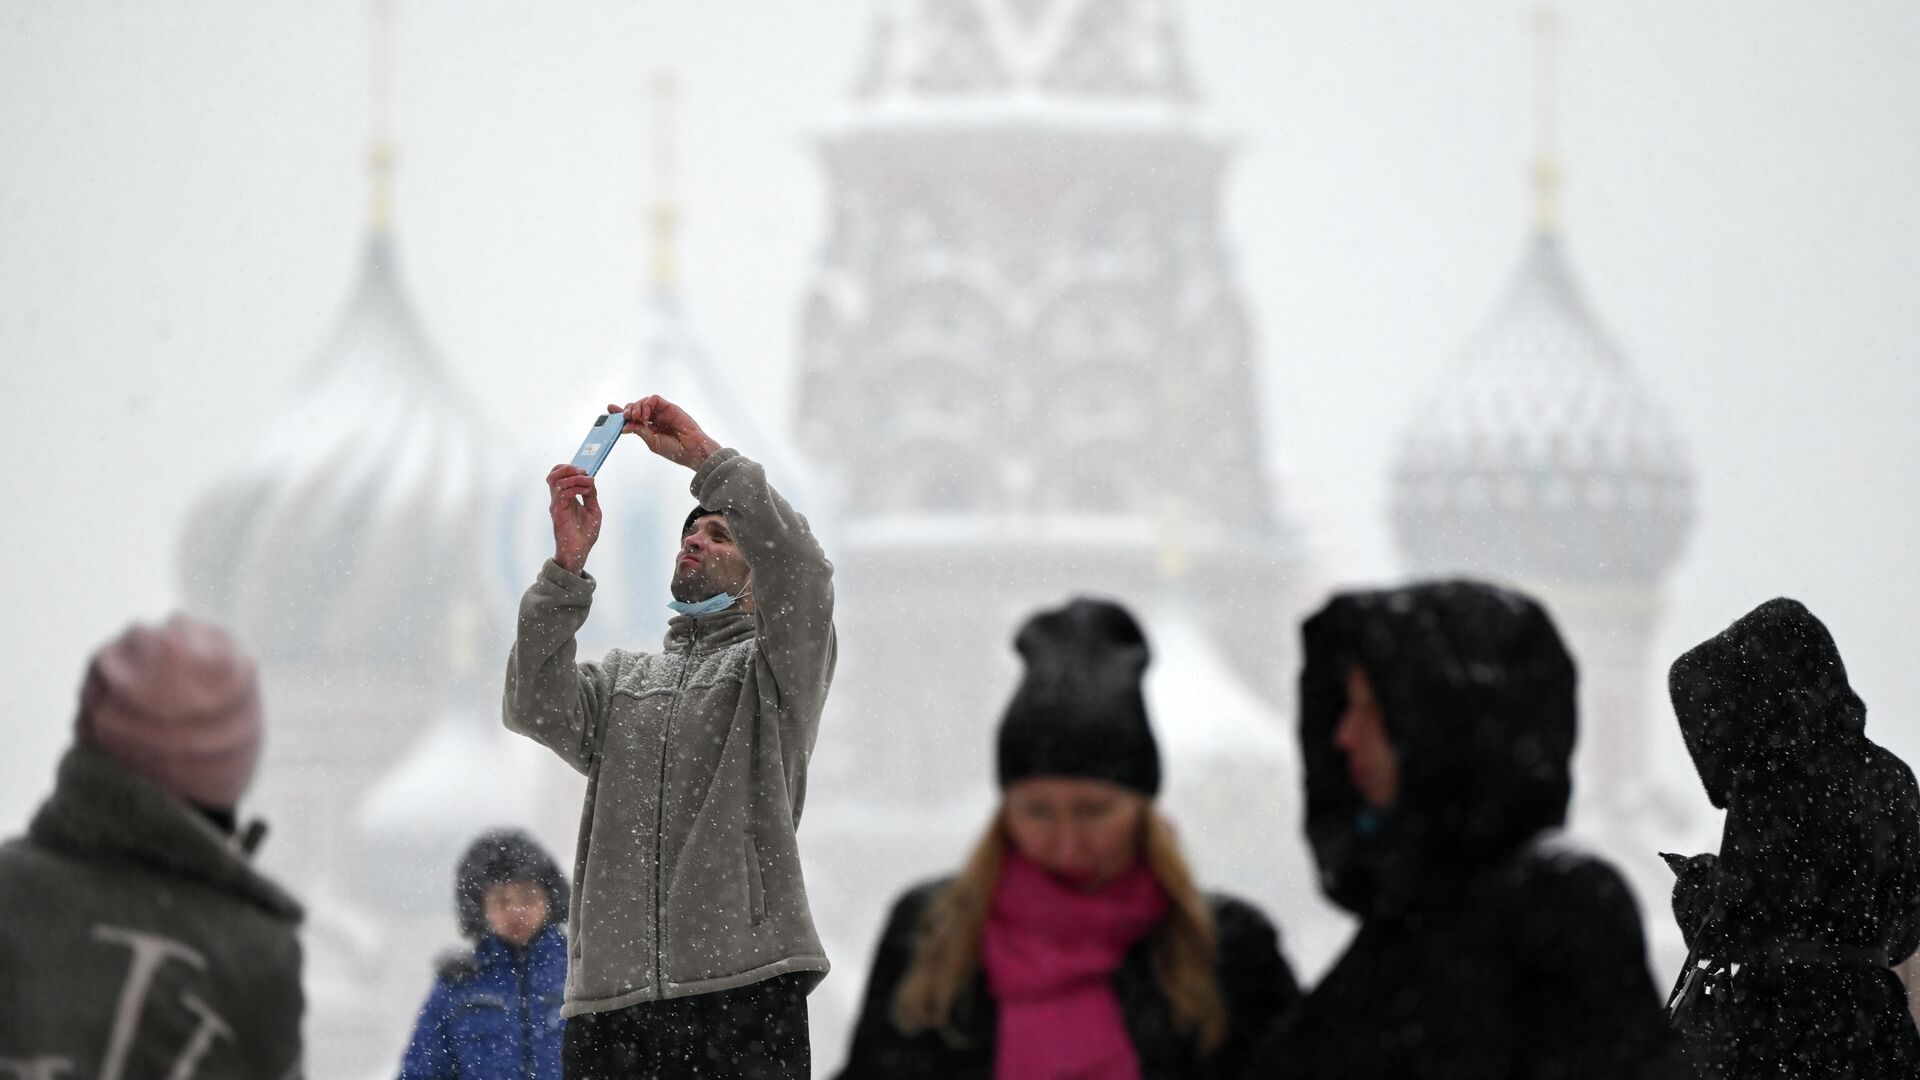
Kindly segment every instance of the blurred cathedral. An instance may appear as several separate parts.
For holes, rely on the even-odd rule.
[[[671,122],[658,115],[644,288],[609,334],[612,350],[561,375],[592,391],[564,415],[488,417],[420,325],[396,262],[386,0],[380,9],[369,217],[358,276],[343,314],[270,426],[240,469],[206,493],[181,537],[180,570],[189,604],[227,621],[260,651],[273,714],[258,803],[279,830],[264,858],[308,903],[309,1072],[319,1077],[391,1075],[438,949],[452,944],[451,865],[466,841],[487,824],[527,824],[569,860],[583,784],[548,754],[500,729],[497,694],[518,596],[552,548],[541,478],[604,404],[660,391],[761,462],[821,533],[837,568],[841,664],[816,755],[802,840],[816,915],[836,969],[812,1000],[816,1060],[837,1063],[889,896],[916,879],[951,870],[988,821],[994,728],[1017,673],[1010,637],[1025,614],[1080,592],[1121,598],[1142,617],[1154,655],[1147,691],[1169,778],[1164,801],[1207,884],[1244,894],[1276,915],[1295,963],[1312,973],[1342,944],[1345,922],[1320,901],[1299,828],[1299,780],[1290,721],[1297,616],[1318,597],[1274,477],[1260,405],[1264,363],[1220,219],[1231,154],[1208,122],[1172,0],[885,0],[850,98],[816,135],[827,195],[823,245],[801,298],[793,423],[771,424],[733,391],[686,321],[674,267]],[[1551,210],[1557,171],[1543,148],[1539,223],[1507,296],[1406,431],[1393,482],[1392,527],[1410,572],[1496,575],[1541,593],[1583,660],[1583,785],[1608,836],[1630,846],[1661,801],[1643,777],[1649,639],[1689,515],[1691,482],[1674,436],[1576,290]],[[603,471],[608,520],[592,568],[602,584],[581,648],[645,647],[661,633],[674,532],[690,501],[684,478],[631,452]]]

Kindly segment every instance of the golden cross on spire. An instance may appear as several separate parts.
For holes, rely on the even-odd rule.
[[[675,240],[680,217],[680,209],[673,195],[675,136],[673,109],[677,92],[675,81],[669,73],[662,72],[655,75],[652,85],[653,117],[653,198],[649,216],[652,257],[651,284],[656,291],[669,291],[676,285],[676,259]]]
[[[1558,225],[1561,167],[1557,152],[1556,105],[1557,50],[1560,19],[1553,7],[1544,4],[1535,14],[1536,58],[1535,151],[1532,170],[1535,196],[1536,227],[1545,232],[1553,231]]]
[[[394,0],[373,0],[373,49],[371,77],[371,137],[368,162],[371,176],[370,227],[377,232],[386,232],[391,224],[392,208],[391,180],[396,154],[391,130],[392,92],[394,53]]]

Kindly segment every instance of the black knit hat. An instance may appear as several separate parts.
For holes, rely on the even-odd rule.
[[[724,516],[722,511],[709,509],[697,505],[687,516],[683,523],[681,534],[682,538],[686,537],[693,529],[696,522],[703,517],[719,515]]]
[[[1153,797],[1160,787],[1159,754],[1147,717],[1141,682],[1150,655],[1140,626],[1124,608],[1111,601],[1077,598],[1065,606],[1030,617],[1014,640],[1027,671],[1004,715],[997,740],[998,780],[1003,789],[1022,779],[1046,776],[1074,777],[1109,781]]]
[[[519,829],[501,828],[487,831],[477,838],[461,858],[456,875],[456,908],[461,935],[476,940],[488,931],[483,905],[485,894],[492,886],[513,881],[535,881],[544,888],[549,898],[549,924],[565,921],[570,896],[569,883],[554,860],[530,835]]]

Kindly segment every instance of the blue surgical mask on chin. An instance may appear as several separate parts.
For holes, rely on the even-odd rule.
[[[668,602],[668,607],[680,615],[696,617],[708,615],[727,610],[736,604],[739,599],[732,594],[724,591],[704,600],[693,602],[675,600]]]

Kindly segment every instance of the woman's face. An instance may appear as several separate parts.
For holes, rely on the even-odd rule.
[[[1076,888],[1092,890],[1112,881],[1138,858],[1148,799],[1136,791],[1105,781],[1063,777],[1039,777],[1016,781],[1005,793],[1003,816],[1009,839],[1019,853],[1055,877]]]
[[[492,933],[516,948],[524,948],[547,924],[549,913],[549,899],[546,889],[534,880],[515,880],[492,885],[484,894],[483,909],[488,926]]]
[[[1350,780],[1365,802],[1375,810],[1383,811],[1391,807],[1399,794],[1399,767],[1396,753],[1388,738],[1381,707],[1363,668],[1356,663],[1347,672],[1346,706],[1333,733],[1333,742],[1347,757]]]

